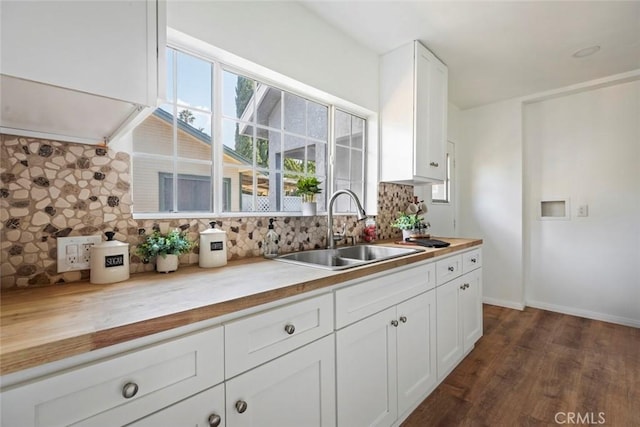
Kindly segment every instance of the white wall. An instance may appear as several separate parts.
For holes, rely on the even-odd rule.
[[[364,47],[295,2],[261,1],[185,1],[169,0],[167,7],[167,22],[168,26],[272,70],[373,111],[378,111],[378,55]]]
[[[460,140],[456,146],[458,207],[458,236],[477,237],[484,239],[483,256],[483,292],[485,302],[516,308],[523,308],[523,275],[522,252],[523,247],[522,224],[522,146],[521,101],[511,100],[461,111],[460,116],[462,130]]]
[[[525,278],[526,300],[528,305],[626,324],[640,326],[640,80],[524,105],[525,187]],[[570,197],[570,220],[539,220],[536,215],[540,199],[559,197]],[[588,204],[588,217],[576,217],[578,205]]]

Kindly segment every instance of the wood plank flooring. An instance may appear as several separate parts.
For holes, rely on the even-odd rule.
[[[599,425],[627,427],[640,427],[640,329],[628,327],[530,308],[520,311],[484,304],[484,336],[479,340],[474,349],[429,397],[411,415],[401,427],[460,426],[533,426],[560,425]]]

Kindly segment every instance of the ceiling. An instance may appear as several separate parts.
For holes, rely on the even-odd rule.
[[[500,100],[537,93],[633,70],[640,69],[640,1],[521,1],[511,2],[497,1],[334,1],[302,0],[301,3],[314,13],[376,53],[382,54],[415,39],[419,40],[449,66],[449,97],[454,104],[463,109],[491,103]],[[594,55],[582,58],[571,57],[576,50],[596,45],[602,49]]]

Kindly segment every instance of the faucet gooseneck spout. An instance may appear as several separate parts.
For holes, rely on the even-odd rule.
[[[357,208],[357,212],[356,213],[358,221],[366,219],[367,215],[355,193],[350,190],[346,189],[341,189],[343,190],[338,190],[333,193],[329,200],[328,209],[328,218],[327,222],[328,230],[327,236],[328,240],[327,239],[328,244],[327,245],[328,249],[335,249],[335,244],[333,232],[333,205],[337,197],[343,194],[350,196],[355,203]]]

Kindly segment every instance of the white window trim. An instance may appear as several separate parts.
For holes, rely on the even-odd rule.
[[[366,120],[366,140],[364,172],[365,183],[363,204],[369,215],[377,215],[377,197],[379,178],[379,167],[378,114],[372,111],[257,64],[176,30],[167,27],[167,46],[214,63],[214,76],[221,72],[223,63],[225,69],[306,98],[360,117]],[[179,212],[145,213],[133,213],[133,219],[216,218],[256,217],[273,216],[295,216],[296,212],[192,212],[183,211]],[[328,168],[327,179],[329,186],[327,190],[327,201],[334,189],[332,171],[334,165],[333,118],[331,110],[329,115],[328,152]],[[222,186],[221,170],[214,168],[213,180],[214,190],[214,209],[222,205],[222,190],[216,187]],[[221,113],[221,97],[215,97],[215,105],[213,105],[213,120],[217,123],[217,115]],[[222,144],[214,144],[214,164],[222,158]],[[221,141],[222,130],[219,126],[214,128],[214,140]],[[214,77],[214,85],[219,79]],[[219,91],[220,87],[213,88]]]

